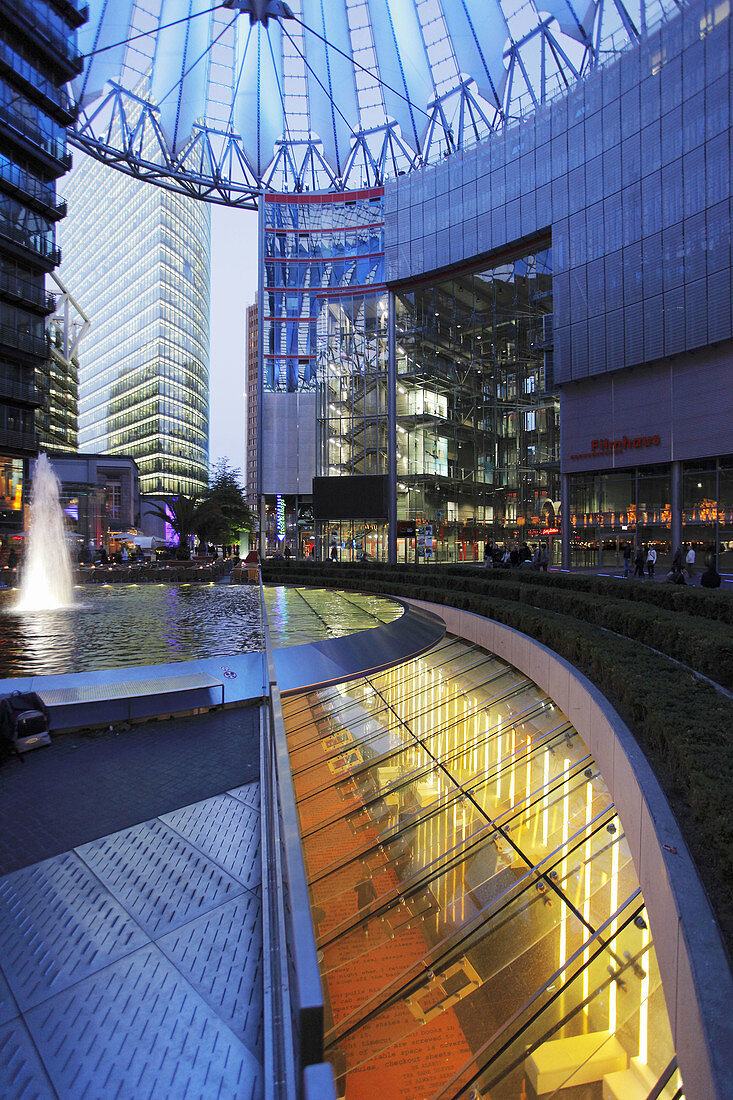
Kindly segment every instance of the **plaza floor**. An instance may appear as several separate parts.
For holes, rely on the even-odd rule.
[[[0,1031],[4,1068],[1,1090],[3,1098],[38,1097],[258,1097],[262,1094],[260,855],[257,707],[192,718],[171,720],[104,732],[98,736],[66,735],[20,762],[12,759],[0,771],[0,830],[2,834],[0,893]]]

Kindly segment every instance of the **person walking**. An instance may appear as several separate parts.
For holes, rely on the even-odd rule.
[[[549,554],[547,544],[543,542],[540,547],[539,554],[539,567],[543,572],[547,572],[549,561]]]
[[[692,579],[694,572],[695,559],[696,557],[694,547],[690,544],[685,558],[686,568],[689,578]]]
[[[647,572],[650,579],[653,579],[655,574],[655,566],[657,558],[657,552],[651,543],[647,549],[646,564]]]
[[[623,548],[624,579],[628,579],[630,574],[631,560],[631,545],[628,543],[624,543]]]
[[[484,550],[483,555],[484,567],[487,568],[489,567],[492,559],[491,548],[489,541],[487,540],[484,544]],[[427,546],[426,548],[426,555],[427,553]]]
[[[643,546],[639,545],[636,551],[634,562],[635,566],[634,577],[639,577],[644,580],[644,567],[645,555]]]
[[[330,553],[330,560],[335,563],[339,562],[338,561],[338,548],[335,542],[331,544]]]

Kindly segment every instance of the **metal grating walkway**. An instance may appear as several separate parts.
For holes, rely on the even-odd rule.
[[[114,1097],[157,1098],[235,1097],[256,1100],[262,1095],[262,934],[260,909],[259,784],[254,783],[137,825],[0,878],[0,1047],[3,1051],[2,1100],[59,1098],[73,1100]]]

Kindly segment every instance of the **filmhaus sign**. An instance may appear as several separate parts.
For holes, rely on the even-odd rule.
[[[570,455],[570,460],[576,460],[609,456],[627,451],[659,446],[661,441],[658,434],[633,437],[623,436],[619,439],[604,438],[591,440],[589,452]]]

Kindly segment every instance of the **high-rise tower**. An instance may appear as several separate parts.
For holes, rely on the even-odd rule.
[[[139,466],[142,494],[198,494],[208,483],[210,218],[208,205],[140,182],[79,154],[67,188],[69,215],[61,237],[64,253],[63,276],[92,318],[79,374],[79,446],[85,452],[132,455]]]
[[[57,195],[56,182],[68,169],[72,160],[66,146],[66,128],[75,114],[64,85],[83,68],[77,45],[77,30],[87,18],[87,9],[77,0],[38,1],[16,4],[0,0],[0,275],[0,536],[23,527],[24,484],[30,459],[37,451],[37,411],[44,401],[44,389],[36,375],[48,376],[48,348],[45,332],[45,317],[54,304],[44,288],[45,276],[60,262],[55,240],[55,223],[65,215],[66,206]]]

